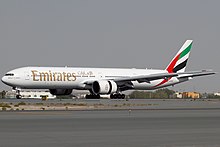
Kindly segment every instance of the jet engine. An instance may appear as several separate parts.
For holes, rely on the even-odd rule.
[[[99,81],[94,81],[92,85],[92,92],[95,94],[111,94],[117,92],[117,88],[118,88],[116,83],[114,81],[110,80],[103,80]]]
[[[70,95],[72,93],[72,89],[50,89],[50,93],[53,95]]]

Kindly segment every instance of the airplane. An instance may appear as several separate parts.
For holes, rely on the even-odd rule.
[[[138,69],[130,68],[132,69],[118,68],[100,68],[60,67],[24,67],[15,69],[8,72],[1,79],[3,83],[12,87],[16,92],[16,98],[21,99],[20,90],[23,89],[49,89],[50,93],[54,95],[67,95],[71,94],[73,89],[80,90],[87,90],[91,93],[86,95],[86,98],[100,98],[100,95],[104,95],[109,94],[111,98],[125,98],[125,94],[122,94],[123,91],[130,90],[152,90],[165,87],[170,86],[190,80],[195,77],[216,74],[211,70],[206,70],[185,72],[186,67],[192,46],[193,40],[187,40],[180,49],[165,69],[161,70],[157,69]]]

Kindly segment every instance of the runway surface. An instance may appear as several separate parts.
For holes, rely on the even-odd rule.
[[[175,109],[173,110],[180,109],[220,109],[220,100],[218,99],[199,99],[195,100],[189,99],[129,99],[128,101],[124,100],[108,99],[99,99],[93,100],[79,99],[65,99],[61,100],[57,99],[44,101],[37,99],[0,99],[0,103],[7,103],[13,105],[17,104],[21,102],[25,103],[27,105],[25,106],[34,105],[43,104],[44,107],[45,105],[45,110],[46,110],[50,107],[59,104],[67,106],[69,105],[73,105],[77,106],[82,104],[89,107],[90,106],[94,106],[96,107],[91,107],[91,109],[143,109],[141,110],[146,109],[148,110],[153,109],[159,110],[157,109]],[[24,109],[27,110],[27,108]],[[65,106],[64,109],[65,111]]]
[[[218,147],[220,144],[220,109],[203,109],[199,110],[135,110],[127,111],[129,110],[105,111],[107,110],[99,111],[95,110],[91,111],[24,111],[0,112],[0,146],[7,147],[40,147],[44,146],[59,147],[81,146],[86,147],[144,147],[148,146],[155,147]]]

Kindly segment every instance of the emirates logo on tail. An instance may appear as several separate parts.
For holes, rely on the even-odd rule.
[[[190,40],[187,40],[181,48],[176,55],[172,60],[169,65],[168,65],[166,69],[169,73],[184,72],[186,67],[187,62],[189,57],[190,51],[192,47],[192,42],[194,41]]]

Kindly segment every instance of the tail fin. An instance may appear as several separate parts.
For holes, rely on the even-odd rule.
[[[189,56],[193,41],[194,40],[187,40],[175,56],[171,61],[167,67],[166,69],[169,73],[184,72],[186,67],[186,66]]]

